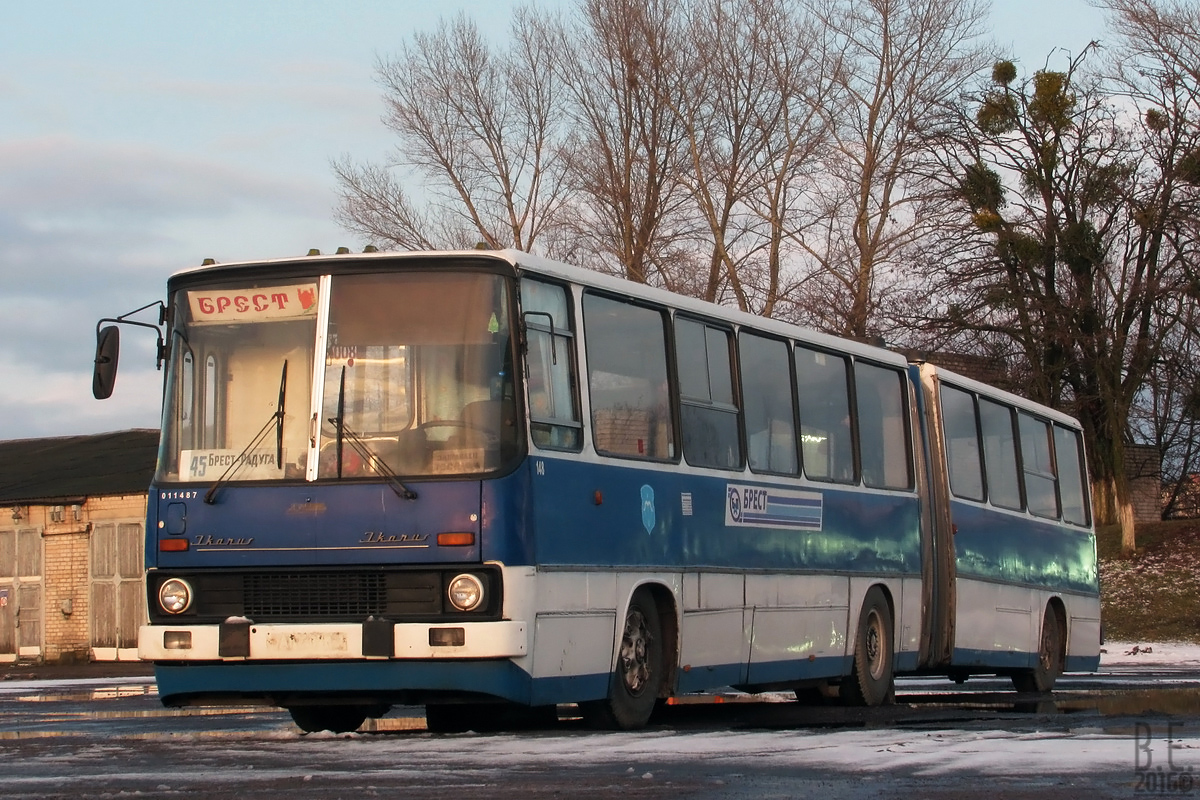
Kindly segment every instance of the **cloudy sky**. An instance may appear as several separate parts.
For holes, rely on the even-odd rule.
[[[331,220],[336,191],[329,160],[343,156],[380,162],[392,143],[380,120],[382,105],[374,74],[376,59],[392,56],[413,32],[435,27],[439,17],[465,12],[486,29],[506,31],[514,0],[208,0],[203,3],[148,0],[5,0],[0,5],[0,440],[157,426],[162,376],[153,370],[153,333],[126,328],[117,390],[107,402],[91,399],[90,377],[96,319],[115,316],[162,298],[166,276],[209,257],[222,261],[304,254],[312,246],[328,253],[340,245],[362,247]],[[993,31],[1031,71],[1057,46],[1078,53],[1091,38],[1103,38],[1102,17],[1081,0],[1012,0],[994,0]],[[574,0],[539,0],[569,6]]]

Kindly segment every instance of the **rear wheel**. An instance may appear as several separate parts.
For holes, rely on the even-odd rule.
[[[296,706],[288,709],[296,725],[305,733],[312,733],[322,731],[330,731],[334,733],[345,733],[357,730],[367,718],[371,709],[364,706],[316,706]]]
[[[893,659],[894,641],[892,617],[889,604],[882,590],[877,586],[870,588],[865,597],[856,633],[852,674],[844,679],[840,686],[840,696],[845,704],[858,706],[877,706],[894,701],[894,678]]]
[[[1063,644],[1064,636],[1057,613],[1051,607],[1047,607],[1043,617],[1037,664],[1033,669],[1013,673],[1012,682],[1017,691],[1042,693],[1051,692],[1057,679],[1063,673]]]
[[[647,591],[640,590],[634,594],[627,611],[614,670],[610,678],[608,697],[603,700],[584,703],[579,706],[586,720],[595,728],[631,730],[645,726],[654,710],[664,670],[664,661],[661,625],[653,599]]]

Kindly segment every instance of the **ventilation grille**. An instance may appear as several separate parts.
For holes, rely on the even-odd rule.
[[[306,573],[250,574],[243,577],[244,615],[255,620],[302,617],[307,618],[364,618],[371,615],[384,615],[388,610],[388,597],[386,576],[379,573]]]

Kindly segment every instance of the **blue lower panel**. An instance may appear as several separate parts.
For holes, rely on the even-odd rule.
[[[530,698],[527,703],[536,706],[604,699],[608,694],[608,689],[611,678],[611,674],[597,674],[591,675],[533,679]]]
[[[1099,670],[1100,662],[1100,655],[1094,656],[1069,656],[1066,658],[1065,671],[1072,672],[1095,672]]]
[[[1019,669],[1031,669],[1037,666],[1038,653],[1004,652],[958,649],[954,649],[952,663],[953,667],[965,667],[1000,670]],[[1068,656],[1065,661],[1064,672],[1094,672],[1099,669],[1100,657],[1096,656]]]
[[[1011,669],[1027,669],[1035,666],[1038,658],[1037,653],[1032,653],[1013,651],[991,651],[954,648],[951,666],[960,667],[981,668],[1002,670]]]
[[[894,672],[899,673],[913,672],[917,669],[919,661],[919,653],[915,652],[901,652],[894,655]]]
[[[845,656],[795,660],[750,664],[748,675],[750,684],[764,684],[835,677],[850,673],[853,658]]]
[[[770,684],[838,677],[848,673],[851,669],[852,659],[848,657],[826,657],[812,660],[804,659],[751,664],[748,669],[744,664],[715,665],[681,670],[678,675],[677,692],[684,693],[710,690],[724,686]]]
[[[679,671],[677,683],[677,692],[682,693],[711,690],[723,686],[771,684],[844,677],[852,672],[853,656],[839,656],[752,664],[746,669],[745,665],[733,664],[692,668]],[[894,668],[897,673],[916,671],[919,654],[912,652],[902,652],[894,655]]]
[[[746,683],[745,677],[746,671],[744,664],[729,664],[727,665],[713,665],[679,670],[676,684],[678,693],[683,693],[703,691],[725,686],[737,685]]]
[[[529,703],[535,696],[532,678],[509,660],[496,661],[401,661],[278,663],[237,662],[214,664],[156,665],[155,673],[160,699],[169,705],[174,697],[181,700],[184,696],[237,697],[259,697],[295,693],[361,693],[384,694],[408,691],[461,691],[465,689],[521,703]]]
[[[473,692],[529,705],[541,705],[599,699],[607,695],[610,674],[602,674],[534,679],[510,661],[400,661],[342,662],[330,661],[302,663],[255,663],[241,662],[216,664],[156,665],[155,671],[160,699],[169,705],[188,696],[197,698],[274,696],[296,693],[315,695],[332,693],[385,695],[403,692]]]
[[[600,674],[534,679],[510,661],[333,662],[267,663],[234,662],[214,664],[156,665],[155,672],[159,697],[167,706],[191,698],[259,698],[298,693],[316,695],[331,693],[385,695],[406,692],[458,692],[466,690],[524,704],[543,705],[599,699],[607,695],[610,674]],[[829,657],[812,660],[784,661],[751,665],[748,672],[742,664],[703,667],[679,671],[676,691],[680,693],[708,690],[725,685],[762,684],[839,677],[850,673],[852,661],[849,657]],[[954,652],[956,666],[985,666],[995,669],[1029,667],[1034,657],[1030,654],[959,651]],[[1069,658],[1067,668],[1072,671],[1095,670],[1099,659]],[[896,655],[897,672],[914,669],[916,654],[902,653]]]

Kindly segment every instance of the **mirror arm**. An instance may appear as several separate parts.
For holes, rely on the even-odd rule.
[[[167,321],[167,309],[163,301],[157,300],[132,311],[114,318],[105,318],[98,321],[96,331],[98,336],[103,323],[123,324],[147,328],[155,331],[157,336],[156,361],[156,368],[161,370],[162,365],[167,355],[165,342],[161,326]],[[128,319],[130,317],[156,305],[159,307],[158,324],[154,324]]]

